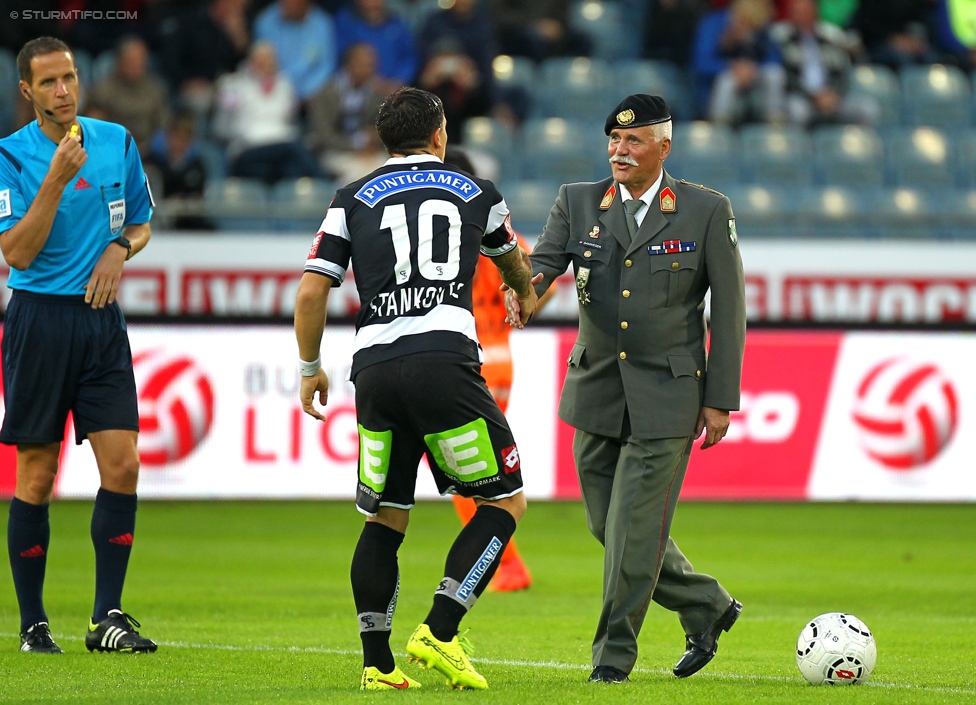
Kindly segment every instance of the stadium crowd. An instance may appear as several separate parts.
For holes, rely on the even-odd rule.
[[[821,188],[808,208],[864,194],[824,193],[826,187],[937,188],[963,194],[976,184],[976,136],[970,74],[976,67],[976,9],[959,0],[398,0],[48,0],[33,3],[30,14],[0,26],[0,133],[7,134],[31,119],[30,105],[16,91],[15,51],[29,38],[46,34],[65,39],[74,49],[83,84],[82,113],[125,124],[135,138],[157,191],[163,197],[202,198],[232,177],[261,185],[263,195],[308,176],[321,184],[345,183],[370,171],[387,158],[372,126],[380,102],[399,85],[416,85],[438,94],[444,102],[451,141],[469,148],[480,170],[505,184],[519,183],[531,230],[543,222],[552,198],[534,198],[536,185],[601,178],[607,173],[605,160],[592,158],[606,107],[634,91],[664,95],[676,118],[674,173],[726,191],[759,186],[765,195],[746,194],[745,210],[775,203],[777,187]],[[182,216],[174,224],[181,229],[214,227],[208,217]],[[849,203],[839,210],[871,210],[872,204]],[[111,10],[133,19],[103,19]]]

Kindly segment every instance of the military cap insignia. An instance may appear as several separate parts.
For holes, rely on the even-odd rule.
[[[662,212],[675,212],[676,208],[676,200],[674,192],[669,187],[665,187],[660,193],[660,207]]]
[[[616,193],[616,188],[612,184],[605,194],[599,206],[601,210],[605,210],[609,209],[615,197]]]
[[[600,226],[594,225],[592,229],[588,234],[589,237],[594,239],[599,238],[600,230]]]
[[[731,218],[732,219],[728,219],[728,234],[731,241],[733,247],[737,246],[737,235],[735,219]]]
[[[587,286],[590,273],[590,269],[585,267],[579,267],[576,279],[577,294],[580,305],[587,305],[591,300],[589,292],[587,290]]]
[[[636,116],[635,113],[632,109],[626,109],[626,110],[619,112],[616,116],[618,124],[625,126],[630,124],[634,122]]]

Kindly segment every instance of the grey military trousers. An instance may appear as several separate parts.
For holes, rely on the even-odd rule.
[[[610,666],[630,674],[637,660],[637,639],[651,599],[677,614],[686,634],[702,632],[722,615],[732,601],[729,594],[712,576],[697,573],[670,537],[670,528],[694,439],[690,438],[641,440],[633,438],[626,427],[623,439],[601,436],[577,430],[574,439],[574,455],[590,531],[605,548],[603,595],[603,606],[593,645],[593,666]]]

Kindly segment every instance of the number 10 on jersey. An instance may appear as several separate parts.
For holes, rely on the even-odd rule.
[[[459,273],[460,261],[461,228],[462,222],[460,213],[456,205],[448,201],[432,199],[421,203],[418,211],[417,224],[418,229],[417,238],[418,246],[417,257],[419,272],[428,281],[453,281]],[[412,275],[411,255],[412,251],[405,204],[391,204],[384,208],[380,228],[390,230],[396,258],[395,271],[396,285],[408,283]],[[434,262],[433,257],[433,245],[434,235],[433,220],[436,215],[449,219],[447,262]]]

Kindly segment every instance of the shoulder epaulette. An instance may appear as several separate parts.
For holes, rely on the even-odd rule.
[[[713,189],[704,186],[700,184],[696,184],[683,179],[680,179],[679,183],[699,188],[699,189],[707,191],[717,195],[721,197],[725,197],[725,194]]]

